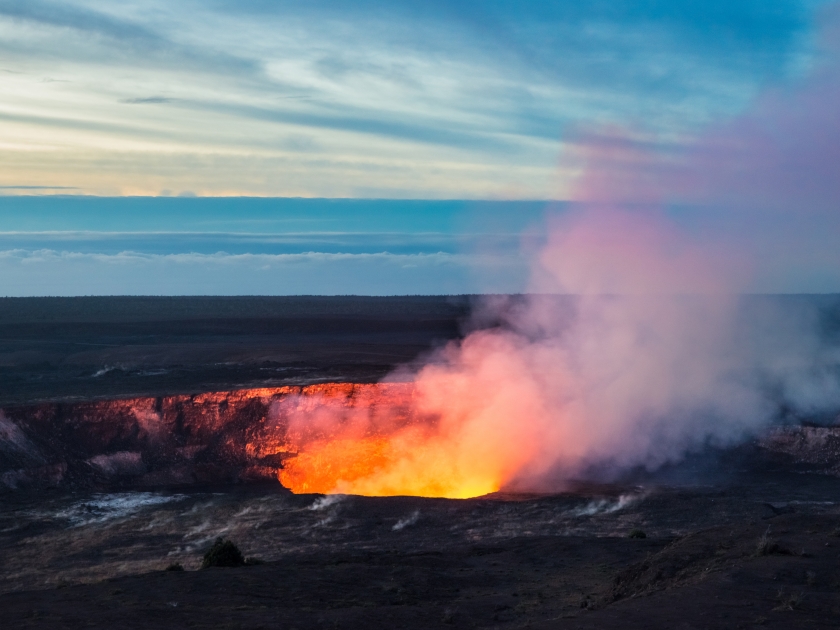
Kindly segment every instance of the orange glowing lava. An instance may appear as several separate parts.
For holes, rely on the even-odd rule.
[[[497,491],[502,481],[493,462],[467,461],[459,443],[443,425],[439,416],[423,413],[419,408],[414,383],[371,385],[330,384],[304,389],[299,396],[289,396],[275,406],[276,417],[286,428],[285,451],[295,455],[286,460],[278,476],[281,483],[296,493],[340,493],[379,496],[407,495],[432,497],[469,498]]]
[[[282,484],[296,493],[330,493],[336,491],[339,485],[351,484],[370,475],[388,464],[389,440],[383,437],[371,437],[358,439],[341,438],[333,440],[322,440],[308,444],[297,456],[287,461],[284,468],[279,472],[279,478]]]

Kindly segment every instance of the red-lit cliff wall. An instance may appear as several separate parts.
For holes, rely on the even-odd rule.
[[[289,456],[282,412],[275,411],[284,403],[329,400],[342,406],[381,404],[396,405],[411,393],[411,384],[335,384],[245,390],[165,397],[48,404],[7,408],[0,415],[0,490],[55,485],[73,487],[146,487],[276,480],[283,460]]]

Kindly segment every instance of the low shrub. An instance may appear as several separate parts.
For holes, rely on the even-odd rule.
[[[184,571],[184,568],[182,564],[178,562],[176,562],[171,564],[166,567],[165,571]]]
[[[646,534],[643,530],[639,529],[632,529],[628,535],[629,538],[638,539],[646,539]]]
[[[804,596],[803,592],[794,592],[786,593],[784,589],[780,589],[777,594],[777,600],[780,604],[774,610],[787,610],[792,611],[801,609]]]
[[[780,555],[792,555],[791,551],[782,546],[774,539],[769,536],[770,529],[769,527],[762,536],[761,536],[757,542],[755,554],[757,556]]]
[[[245,559],[242,553],[234,543],[220,537],[214,543],[208,551],[204,554],[201,567],[203,569],[211,567],[239,567],[245,565]]]

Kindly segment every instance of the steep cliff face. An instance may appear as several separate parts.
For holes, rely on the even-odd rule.
[[[348,409],[359,404],[369,409],[373,401],[393,401],[410,394],[410,384],[332,384],[208,393],[190,396],[176,396],[13,407],[0,411],[0,489],[9,490],[53,486],[81,487],[147,487],[195,484],[235,483],[278,479],[284,460],[294,455],[287,440],[287,410],[327,403]]]
[[[773,453],[780,453],[790,457],[795,464],[805,465],[808,469],[840,476],[840,430],[839,417],[833,426],[809,426],[787,427],[773,431],[759,440],[759,446]]]

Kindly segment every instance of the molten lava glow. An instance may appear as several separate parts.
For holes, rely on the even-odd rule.
[[[297,396],[288,396],[273,406],[274,422],[286,428],[284,450],[297,455],[286,460],[279,476],[281,483],[295,492],[344,493],[374,496],[403,495],[456,498],[475,497],[500,490],[519,475],[530,473],[546,458],[540,457],[543,438],[553,430],[541,403],[544,397],[533,395],[532,376],[518,362],[507,337],[490,333],[473,335],[453,351],[458,357],[443,366],[427,366],[412,383],[400,384],[318,386],[322,389],[307,388]],[[518,368],[524,376],[518,380],[510,377]]]
[[[483,495],[499,489],[499,480],[490,475],[465,474],[450,457],[448,450],[440,440],[431,439],[414,443],[412,431],[405,431],[392,436],[368,437],[357,439],[344,438],[310,443],[298,456],[288,461],[279,476],[281,483],[295,492],[340,493],[379,496],[407,495],[433,497],[466,498]]]
[[[381,384],[377,385],[328,385],[315,392],[308,388],[298,396],[290,396],[274,405],[275,420],[286,427],[285,450],[296,453],[279,473],[279,481],[294,492],[341,493],[375,496],[406,495],[457,498],[480,496],[500,489],[510,457],[504,457],[488,442],[493,436],[470,435],[467,424],[434,410],[426,409],[427,401],[415,384]]]
[[[382,437],[369,437],[358,439],[341,438],[332,440],[321,440],[310,443],[280,472],[280,480],[287,487],[298,493],[333,493],[340,483],[352,483],[371,474],[388,463],[389,441]]]
[[[287,462],[279,477],[282,483],[296,493],[307,492],[360,494],[370,496],[411,495],[433,497],[466,498],[483,495],[499,489],[499,480],[489,471],[471,471],[460,468],[449,447],[439,438],[422,436],[422,432],[407,429],[390,436],[333,439],[309,443],[299,455]]]

